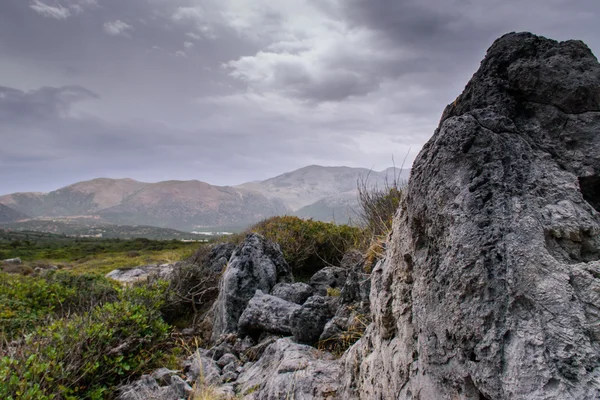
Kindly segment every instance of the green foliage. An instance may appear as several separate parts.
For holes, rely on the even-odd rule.
[[[124,239],[79,238],[35,232],[8,232],[0,230],[0,253],[3,258],[19,257],[24,260],[30,261],[39,260],[49,260],[74,261],[92,257],[101,254],[137,252],[144,251],[161,251],[197,247],[197,243],[187,243],[176,240],[153,240],[142,238],[128,240]]]
[[[162,320],[158,310],[146,307],[147,292],[140,298],[134,295],[127,299],[94,307],[91,311],[74,317],[57,320],[47,326],[39,327],[22,341],[6,349],[0,359],[0,399],[47,399],[102,399],[110,397],[113,390],[121,383],[159,365],[163,354],[160,349],[168,335],[168,325]]]
[[[103,277],[92,275],[75,275],[62,271],[49,274],[43,277],[29,277],[0,273],[0,338],[4,337],[10,339],[22,333],[26,333],[50,318],[85,311],[96,305],[116,298],[117,291],[114,285],[108,280]]]
[[[309,277],[317,271],[327,266],[339,264],[344,254],[349,250],[357,246],[362,241],[362,232],[360,228],[311,220],[306,220],[290,216],[274,217],[261,222],[250,229],[279,244],[286,260],[290,265],[295,276],[301,279]]]

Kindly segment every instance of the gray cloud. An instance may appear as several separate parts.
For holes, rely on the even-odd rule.
[[[71,16],[70,10],[60,5],[55,6],[51,6],[39,0],[32,0],[34,1],[30,4],[30,8],[42,16],[47,17],[58,19],[65,19]]]
[[[105,32],[110,35],[116,36],[123,35],[128,35],[127,31],[132,30],[132,26],[120,20],[105,22],[103,26]]]
[[[267,177],[309,164],[364,166],[382,169],[411,150],[409,162],[432,133],[444,107],[459,94],[493,40],[507,31],[527,30],[561,40],[575,38],[584,40],[594,51],[600,49],[598,21],[600,5],[596,0],[486,0],[476,1],[408,0],[252,0],[4,0],[0,2],[0,168],[0,193],[22,190],[48,190],[75,181],[99,176],[128,177],[150,181],[165,179],[198,179],[217,184],[233,184]]]

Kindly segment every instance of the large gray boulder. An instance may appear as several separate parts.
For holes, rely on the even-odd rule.
[[[248,305],[242,314],[238,322],[239,330],[242,335],[253,333],[254,335],[265,332],[291,335],[290,316],[297,310],[302,307],[296,304],[271,295],[265,295],[262,291],[257,290],[255,296],[249,301]]]
[[[272,295],[297,304],[303,304],[313,293],[313,289],[310,285],[300,282],[291,284],[289,283],[280,283],[274,286],[270,295]]]
[[[320,351],[312,347],[295,343],[288,338],[284,338],[272,343],[265,351],[260,360],[253,364],[238,377],[236,384],[239,397],[248,400],[281,400],[285,399],[324,400],[343,399],[340,395],[340,383],[341,369],[339,363],[328,354]]]
[[[345,398],[388,399],[448,399],[531,400],[600,399],[600,215],[598,211],[600,176],[600,66],[590,50],[580,41],[557,42],[526,33],[506,35],[495,42],[461,96],[445,110],[438,129],[415,160],[407,189],[394,223],[393,233],[385,258],[372,272],[371,304],[373,323],[362,338],[345,357]]]
[[[216,340],[223,334],[236,332],[238,328],[238,320],[257,289],[267,293],[279,282],[287,282],[291,283],[293,279],[290,268],[284,258],[278,245],[255,233],[251,233],[246,238],[235,250],[232,255],[221,279],[219,295],[212,309],[213,321],[212,339]]]

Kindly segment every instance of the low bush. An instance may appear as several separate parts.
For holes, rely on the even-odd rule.
[[[81,399],[99,399],[110,398],[116,387],[127,380],[158,366],[163,356],[161,348],[168,335],[168,325],[162,320],[158,310],[149,308],[143,302],[128,299],[97,306],[89,312],[77,316],[57,320],[47,326],[38,328],[24,339],[3,350],[0,360],[0,398],[12,400]]]
[[[23,333],[29,332],[37,326],[50,319],[87,311],[96,305],[117,299],[117,290],[113,283],[103,277],[95,275],[76,275],[60,271],[50,273],[42,277],[31,277],[0,273],[0,337],[9,340]]]
[[[325,266],[338,266],[344,254],[349,250],[359,245],[362,240],[362,232],[360,228],[311,220],[305,220],[297,217],[285,216],[283,217],[273,217],[263,221],[252,227],[251,231],[256,232],[279,244],[286,260],[291,267],[296,278],[302,279],[307,278]]]

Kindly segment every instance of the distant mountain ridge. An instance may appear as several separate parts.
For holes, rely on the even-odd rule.
[[[101,178],[76,183],[48,193],[16,193],[0,196],[0,203],[27,218],[96,216],[107,223],[130,225],[148,225],[188,231],[206,227],[238,226],[243,227],[273,215],[294,214],[308,218],[346,222],[352,213],[352,208],[356,206],[356,190],[359,180],[368,178],[370,185],[383,185],[386,179],[407,177],[409,171],[389,169],[378,173],[362,168],[309,166],[262,181],[251,182],[236,186],[216,186],[202,181],[166,181],[154,183],[139,182],[132,179],[117,179]]]

